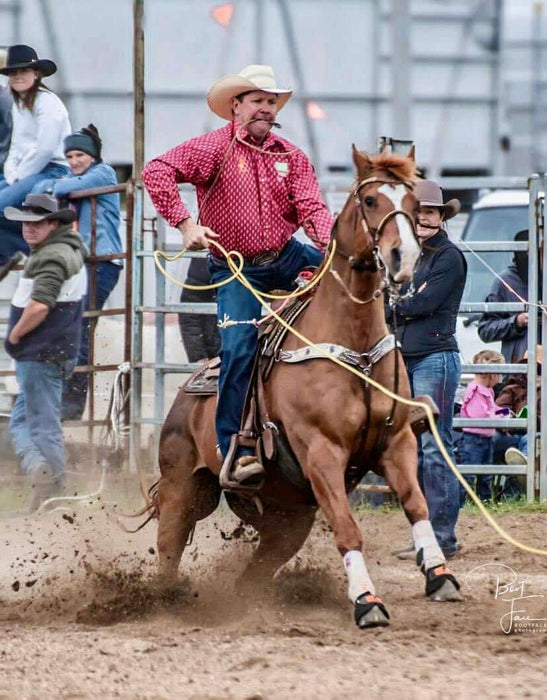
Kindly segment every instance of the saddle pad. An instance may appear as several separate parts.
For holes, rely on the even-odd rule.
[[[221,363],[219,357],[215,357],[195,370],[183,386],[184,393],[208,396],[217,394],[217,389]]]

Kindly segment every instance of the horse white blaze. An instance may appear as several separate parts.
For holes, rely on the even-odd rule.
[[[348,596],[354,604],[358,597],[364,593],[369,592],[375,595],[375,587],[369,575],[363,555],[360,551],[351,550],[345,553],[343,560],[348,579]]]
[[[420,252],[420,247],[416,240],[409,222],[405,216],[399,215],[395,217],[397,224],[401,241],[400,251],[401,253],[401,266],[399,272],[392,276],[396,282],[409,281],[412,277],[413,268]],[[394,209],[401,210],[404,197],[408,192],[406,187],[402,184],[398,185],[383,184],[377,191],[385,196],[392,202]]]

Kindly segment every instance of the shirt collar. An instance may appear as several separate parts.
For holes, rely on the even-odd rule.
[[[264,150],[273,150],[280,146],[284,150],[283,142],[273,132],[273,128],[272,128],[260,146]],[[242,140],[253,146],[257,146],[252,140],[246,128],[240,128],[239,133]],[[231,124],[232,135],[234,135],[238,126],[234,120]]]

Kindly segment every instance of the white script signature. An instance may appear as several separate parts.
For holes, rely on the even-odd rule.
[[[466,576],[466,582],[469,586],[469,576],[475,572],[489,570],[495,575],[495,583],[494,598],[509,603],[509,609],[500,618],[500,628],[506,635],[518,629],[532,631],[542,628],[547,632],[547,617],[533,617],[528,614],[527,605],[532,599],[544,598],[544,595],[528,593],[526,587],[530,588],[530,581],[525,578],[520,578],[512,568],[504,564],[492,562],[474,568]]]

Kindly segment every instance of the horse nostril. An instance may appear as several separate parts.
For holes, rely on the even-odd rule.
[[[396,272],[400,271],[401,265],[401,256],[400,249],[395,247],[392,251],[392,263],[394,271]]]

